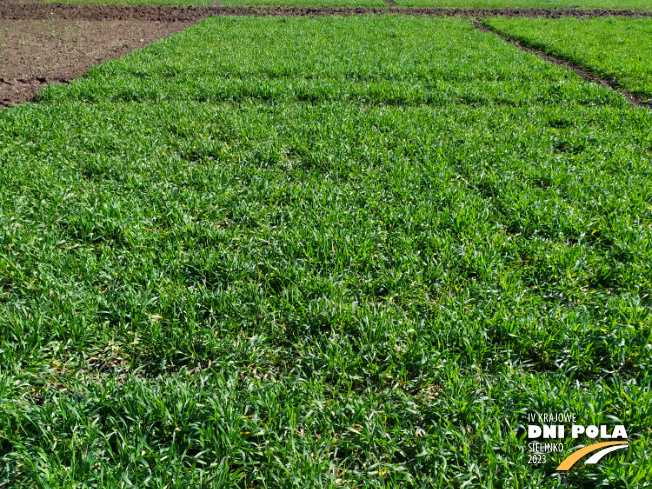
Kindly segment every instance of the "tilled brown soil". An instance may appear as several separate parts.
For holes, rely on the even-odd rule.
[[[81,4],[46,4],[36,3],[18,4],[11,2],[0,5],[0,19],[41,20],[51,18],[71,20],[133,20],[171,22],[195,22],[207,17],[220,15],[275,16],[313,16],[383,14],[426,15],[443,17],[460,16],[470,16],[478,18],[493,16],[516,17],[543,17],[552,18],[569,17],[586,18],[611,16],[648,17],[652,16],[652,12],[645,11],[596,9],[589,10],[575,9],[530,9],[514,8],[492,9],[428,8],[362,7],[236,7],[179,7],[159,5],[123,5]]]
[[[14,20],[0,19],[0,106],[8,106],[30,100],[48,83],[64,83],[84,75],[91,66],[99,64],[108,59],[118,58],[135,49],[143,47],[156,40],[179,31],[193,23],[188,21],[173,22],[131,20],[111,20],[97,21],[61,19],[54,16],[45,20]]]

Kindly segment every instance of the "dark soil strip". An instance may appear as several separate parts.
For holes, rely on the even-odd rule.
[[[0,19],[44,20],[54,18],[68,20],[130,20],[180,22],[195,22],[207,17],[220,15],[229,16],[239,15],[244,16],[313,16],[383,14],[426,15],[439,17],[468,16],[483,18],[491,16],[516,17],[536,17],[559,18],[564,17],[587,18],[612,16],[631,17],[652,17],[652,11],[613,10],[605,9],[582,10],[578,9],[524,9],[516,8],[494,9],[426,8],[405,8],[389,7],[385,8],[345,7],[246,7],[179,7],[159,5],[130,5],[77,4],[5,3],[0,6]]]
[[[501,33],[494,30],[490,27],[474,21],[474,26],[478,29],[482,31],[494,34],[504,40],[524,51],[535,55],[549,62],[571,69],[587,81],[600,84],[608,87],[624,96],[631,103],[636,106],[646,107],[652,110],[652,102],[648,102],[645,98],[627,91],[623,89],[616,81],[603,78],[581,66],[566,60],[552,56],[549,54],[534,48],[530,47],[519,41],[508,37]]]

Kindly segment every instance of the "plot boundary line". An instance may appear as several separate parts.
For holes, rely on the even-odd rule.
[[[652,110],[652,101],[648,101],[646,97],[631,92],[625,89],[615,80],[602,77],[591,69],[574,62],[552,55],[549,53],[533,47],[522,41],[511,37],[487,25],[473,20],[474,27],[481,31],[493,34],[502,40],[511,44],[523,51],[534,55],[550,63],[570,69],[587,81],[592,83],[596,83],[609,88],[613,91],[625,97],[633,106],[644,107]]]

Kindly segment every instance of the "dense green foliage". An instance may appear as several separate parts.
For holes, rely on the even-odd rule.
[[[184,487],[567,487],[553,471],[560,459],[530,468],[522,428],[527,412],[575,413],[582,422],[624,422],[633,446],[598,466],[582,466],[568,476],[574,487],[647,487],[651,478],[650,420],[652,416],[650,302],[652,271],[652,113],[629,107],[623,97],[531,56],[461,20],[385,17],[365,18],[213,18],[137,53],[93,69],[85,79],[44,91],[40,102],[0,112],[0,487]]]
[[[625,89],[652,99],[652,18],[634,19],[610,18],[580,19],[565,18],[561,19],[516,19],[493,18],[485,20],[486,24],[504,34],[537,48],[585,67],[602,76],[615,80]]]

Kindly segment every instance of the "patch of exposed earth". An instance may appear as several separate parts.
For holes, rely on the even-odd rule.
[[[64,83],[84,75],[88,69],[109,59],[118,58],[136,49],[141,48],[156,40],[184,29],[193,22],[171,22],[132,20],[110,20],[98,21],[61,19],[56,16],[43,20],[9,20],[0,18],[0,106],[8,106],[30,100],[48,83]]]

